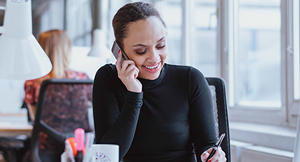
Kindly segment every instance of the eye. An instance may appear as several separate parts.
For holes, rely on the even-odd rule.
[[[159,44],[159,46],[158,44],[156,48],[158,49],[161,49],[165,47],[165,44]]]
[[[156,47],[159,49],[161,49],[165,47],[165,45],[164,45],[160,46]]]
[[[146,53],[147,52],[146,48],[144,51],[139,50],[134,52],[138,53],[137,54],[141,55]]]

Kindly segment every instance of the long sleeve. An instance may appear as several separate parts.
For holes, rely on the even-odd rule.
[[[132,143],[135,133],[142,103],[143,93],[139,93],[129,92],[119,79],[116,71],[112,65],[105,65],[99,69],[95,77],[93,89],[93,109],[95,129],[96,139],[96,143],[118,144],[120,148],[120,159],[122,159],[129,149]]]
[[[192,68],[190,75],[190,89],[189,87],[191,97],[190,106],[191,131],[192,136],[194,143],[197,158],[199,162],[201,162],[200,156],[204,151],[213,146],[217,139],[215,127],[214,115],[213,108],[213,104],[210,90],[205,78],[202,73],[197,70]]]

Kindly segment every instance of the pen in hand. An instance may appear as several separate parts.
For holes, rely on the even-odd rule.
[[[218,141],[215,143],[215,145],[210,154],[206,161],[207,162],[208,162],[208,161],[215,153],[218,148],[222,142],[224,138],[225,134],[224,132],[220,137]]]

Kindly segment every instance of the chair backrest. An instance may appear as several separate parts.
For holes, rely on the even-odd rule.
[[[223,133],[225,133],[226,134],[221,145],[221,146],[223,150],[226,154],[227,162],[231,162],[230,143],[229,124],[227,108],[226,95],[225,83],[223,79],[214,77],[206,77],[206,79],[210,87],[212,94],[214,109],[215,118],[216,130],[218,137]]]
[[[59,158],[60,154],[64,151],[64,142],[66,138],[73,136],[74,130],[79,127],[85,129],[86,132],[92,131],[93,128],[89,125],[88,114],[88,108],[92,106],[91,104],[92,94],[92,88],[93,80],[58,79],[50,79],[42,82],[39,94],[36,110],[34,125],[31,138],[31,157],[32,161],[41,161],[41,159],[45,159],[45,155],[49,153],[49,157],[54,157]],[[40,154],[43,154],[42,158]]]

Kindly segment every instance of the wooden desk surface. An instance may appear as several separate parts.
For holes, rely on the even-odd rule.
[[[15,137],[21,135],[31,136],[31,132],[33,128],[33,126],[28,123],[29,122],[23,120],[25,115],[17,113],[11,114],[6,114],[0,113],[0,118],[2,118],[2,120],[0,120],[0,137]],[[17,120],[20,119],[22,120]],[[13,120],[10,120],[11,119]]]
[[[33,126],[27,123],[11,122],[0,122],[0,137],[15,137],[21,135],[31,136],[31,132],[33,128]]]

